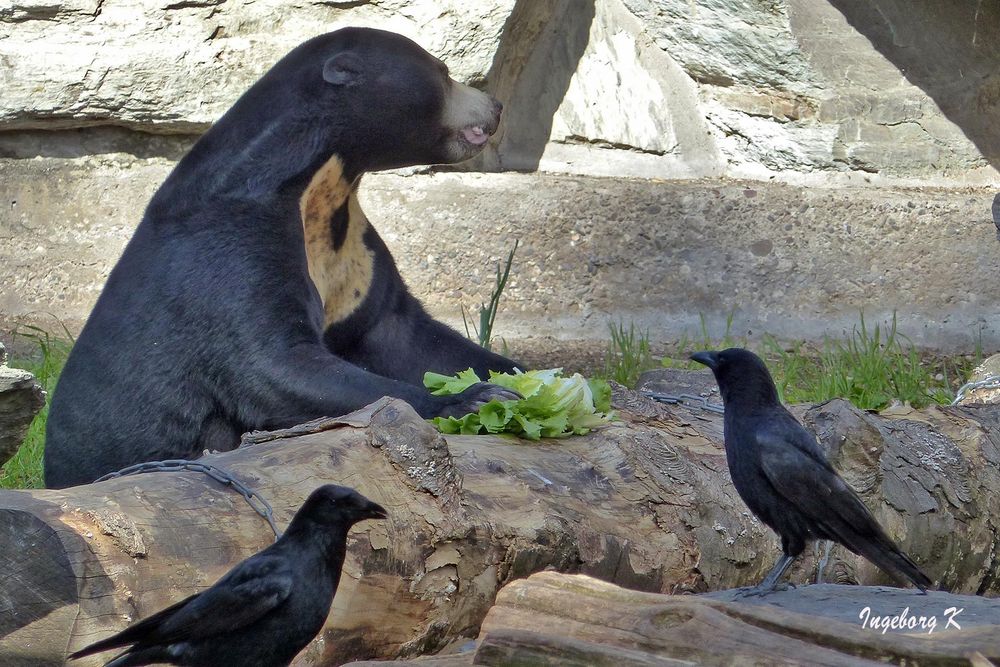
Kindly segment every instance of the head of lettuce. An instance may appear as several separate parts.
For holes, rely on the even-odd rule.
[[[605,425],[615,418],[610,409],[610,387],[606,381],[595,379],[588,380],[578,374],[567,377],[561,377],[561,368],[511,374],[491,372],[489,382],[517,391],[523,398],[516,400],[492,400],[477,411],[460,417],[436,417],[432,421],[441,432],[447,434],[511,433],[529,439],[562,437],[574,434],[581,435],[596,427]],[[447,395],[460,393],[480,380],[471,368],[452,377],[430,372],[424,375],[424,384],[434,395]]]

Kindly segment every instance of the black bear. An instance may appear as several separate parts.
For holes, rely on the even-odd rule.
[[[46,485],[58,488],[87,482],[136,462],[197,457],[206,449],[232,450],[245,430],[284,427],[310,419],[347,413],[386,395],[407,400],[423,417],[464,414],[495,397],[512,398],[508,390],[483,382],[456,396],[431,396],[419,383],[426,370],[450,373],[472,366],[483,379],[489,370],[510,372],[516,363],[485,350],[430,317],[407,290],[389,252],[358,206],[357,188],[363,172],[421,164],[460,162],[478,153],[497,126],[502,105],[490,96],[451,80],[446,66],[407,38],[377,29],[346,28],[312,39],[292,51],[251,87],[182,159],[151,200],[139,226],[111,274],[64,368],[48,416],[44,464]]]

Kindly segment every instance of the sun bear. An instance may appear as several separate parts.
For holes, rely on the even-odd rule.
[[[191,148],[157,191],[106,284],[71,353],[56,389],[48,418],[44,464],[46,485],[57,488],[80,484],[137,462],[201,456],[202,451],[234,449],[243,431],[283,427],[314,418],[345,414],[386,395],[406,400],[424,417],[465,414],[495,397],[511,398],[509,390],[483,382],[456,396],[432,396],[420,384],[425,370],[449,373],[472,366],[484,380],[489,370],[511,372],[516,363],[483,349],[430,317],[407,289],[388,250],[358,205],[357,188],[364,172],[422,164],[461,162],[477,154],[497,127],[502,106],[490,96],[450,79],[446,65],[403,36],[375,29],[347,28],[311,39],[290,52],[245,93]]]

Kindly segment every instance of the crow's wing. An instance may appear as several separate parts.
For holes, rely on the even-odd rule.
[[[793,450],[799,454],[810,459],[820,467],[837,476],[836,471],[829,463],[815,436],[808,430],[787,410],[781,407],[780,412],[776,412],[773,418],[758,427],[756,435],[762,446]],[[771,448],[769,452],[775,451]]]
[[[76,658],[112,648],[133,644],[148,646],[209,637],[234,631],[256,621],[282,603],[290,594],[293,584],[293,577],[286,559],[277,555],[270,556],[256,555],[238,565],[209,589],[189,597],[127,628],[120,633],[75,653],[71,657]]]
[[[855,536],[870,534],[872,530],[882,533],[867,508],[855,492],[837,473],[823,455],[812,435],[793,419],[775,419],[766,426],[758,429],[755,436],[760,455],[761,468],[774,489],[812,523],[820,534],[827,533],[826,537],[837,540],[852,548]]]
[[[290,595],[294,579],[287,558],[275,555],[271,556],[255,556],[240,564],[215,585],[203,592],[182,608],[162,621],[157,633],[159,641],[170,641],[178,637],[196,639],[229,632],[251,624],[281,604]]]

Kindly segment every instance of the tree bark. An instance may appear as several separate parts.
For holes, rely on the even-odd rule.
[[[390,510],[389,521],[362,523],[351,535],[345,573],[323,633],[297,658],[296,665],[335,665],[354,659],[404,657],[430,653],[459,637],[475,637],[501,585],[546,568],[583,573],[633,589],[661,593],[700,592],[756,584],[779,554],[775,536],[749,514],[730,483],[721,442],[721,416],[688,407],[663,405],[621,389],[614,396],[624,421],[587,436],[534,443],[503,437],[439,435],[402,401],[384,399],[356,413],[275,433],[249,434],[235,451],[205,455],[203,461],[226,469],[269,501],[282,528],[310,491],[324,482],[352,486]],[[198,472],[142,474],[64,490],[0,492],[0,568],[7,574],[0,592],[0,661],[4,664],[61,665],[67,654],[213,583],[235,564],[274,540],[268,525],[237,494]],[[935,408],[887,418],[859,411],[841,400],[797,411],[816,429],[833,462],[869,503],[879,520],[931,577],[957,592],[998,593],[996,517],[1000,515],[1000,419],[995,408]],[[875,567],[836,547],[826,572],[826,581],[889,582]],[[790,576],[798,584],[810,580],[816,559],[809,550]],[[102,665],[99,656],[76,664]]]

